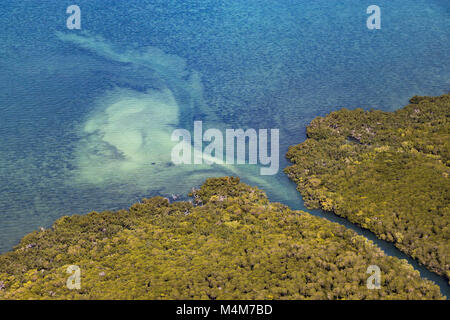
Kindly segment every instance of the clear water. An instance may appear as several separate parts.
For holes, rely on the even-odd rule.
[[[358,0],[330,1],[221,0],[198,1],[189,0],[115,1],[82,0],[70,1],[18,1],[2,0],[0,8],[0,253],[9,250],[26,234],[41,226],[48,227],[59,216],[96,210],[125,208],[142,197],[176,194],[185,195],[210,176],[239,175],[244,181],[265,189],[273,201],[279,201],[298,209],[305,209],[295,186],[281,172],[288,164],[283,156],[288,147],[305,140],[305,127],[313,118],[341,107],[392,110],[403,107],[413,95],[438,95],[448,92],[450,85],[450,2],[443,0],[377,0],[382,10],[382,30],[371,31],[366,28],[366,9],[373,1]],[[176,128],[192,129],[194,120],[202,120],[205,126],[213,128],[280,128],[280,173],[275,176],[260,176],[256,166],[187,166],[175,167],[170,165],[170,133]],[[66,8],[75,2],[82,10],[82,31],[68,30]],[[374,240],[389,254],[406,258],[392,246],[376,239],[369,233],[331,215],[313,212],[344,224]],[[448,296],[449,287],[444,281],[415,264],[424,276],[435,280]]]

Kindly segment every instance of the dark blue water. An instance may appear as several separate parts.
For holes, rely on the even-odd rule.
[[[239,175],[245,182],[265,188],[272,201],[279,201],[298,209],[305,209],[298,193],[281,171],[288,164],[283,156],[288,147],[305,140],[305,127],[313,118],[341,107],[392,110],[403,107],[413,95],[438,95],[448,92],[450,85],[450,3],[442,0],[398,1],[376,1],[382,10],[382,30],[368,30],[366,9],[373,1],[350,0],[338,1],[236,1],[232,0],[188,1],[105,1],[85,0],[48,2],[2,0],[0,9],[0,252],[10,250],[23,235],[41,226],[48,226],[61,215],[127,207],[144,196],[184,194],[210,176]],[[257,166],[187,166],[175,167],[170,165],[170,133],[176,128],[192,129],[194,120],[202,120],[205,126],[212,128],[276,128],[280,130],[280,173],[275,176],[260,176]],[[376,239],[373,235],[329,214],[313,212],[357,230],[378,244],[387,254],[407,258],[391,245]],[[74,3],[81,7],[83,30],[68,30],[66,8]],[[449,297],[449,288],[445,281],[409,260],[423,276],[434,280]]]

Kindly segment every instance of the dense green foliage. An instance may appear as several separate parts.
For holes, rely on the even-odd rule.
[[[90,213],[89,215],[64,217],[58,220],[51,229],[35,232],[25,237],[14,251],[0,256],[0,299],[256,299],[442,299],[437,286],[422,278],[406,261],[386,256],[368,240],[342,226],[300,211],[293,211],[279,203],[270,203],[262,191],[240,183],[238,178],[211,178],[198,190],[193,190],[194,204],[187,202],[170,203],[166,198],[157,197],[134,204],[130,209],[116,212]],[[70,290],[66,287],[67,265],[76,264],[82,269],[80,290]],[[367,268],[371,263],[381,267],[381,289],[371,290],[366,288]]]
[[[344,109],[313,120],[307,130],[308,138],[304,143],[290,148],[286,157],[295,164],[284,171],[295,181],[308,207],[332,211],[374,232],[379,238],[394,242],[398,248],[418,260],[432,271],[450,278],[449,258],[450,250],[450,185],[449,181],[450,165],[450,94],[439,97],[414,97],[408,106],[395,112],[370,111],[366,112],[361,109],[351,111]]]

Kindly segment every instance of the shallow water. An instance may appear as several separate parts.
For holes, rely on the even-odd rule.
[[[305,209],[294,184],[281,171],[288,164],[284,157],[288,147],[305,140],[305,127],[313,118],[341,107],[392,110],[403,107],[413,95],[438,95],[448,92],[450,85],[450,4],[445,0],[393,1],[376,1],[382,9],[382,29],[374,31],[366,28],[366,9],[373,1],[347,0],[338,3],[326,1],[216,1],[112,1],[76,0],[82,11],[82,31],[66,30],[66,5],[27,0],[21,2],[5,0],[0,7],[0,253],[9,250],[26,234],[42,226],[49,226],[62,215],[100,210],[124,208],[141,198],[156,195],[184,194],[210,176],[239,175],[244,181],[265,189],[272,201],[279,201],[298,209]],[[170,161],[170,133],[177,128],[192,129],[194,120],[201,120],[208,128],[280,128],[280,172],[275,176],[261,176],[257,166],[171,166]],[[376,242],[388,254],[406,258],[391,245],[335,216],[320,212],[312,212],[351,227]],[[424,276],[432,278],[448,296],[449,286],[442,279],[415,265]]]

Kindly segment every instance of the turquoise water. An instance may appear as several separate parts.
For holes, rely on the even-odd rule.
[[[124,208],[141,198],[156,195],[185,194],[210,176],[239,175],[245,182],[265,188],[272,201],[279,201],[298,209],[305,209],[295,186],[283,175],[282,168],[288,165],[283,156],[288,147],[305,140],[305,127],[313,118],[341,107],[392,110],[403,107],[413,95],[438,95],[448,92],[450,87],[450,4],[445,0],[397,1],[376,1],[382,12],[382,30],[368,30],[366,9],[373,1],[350,0],[340,1],[211,1],[103,1],[87,0],[47,2],[3,0],[0,7],[0,253],[9,250],[26,234],[42,226],[48,228],[59,216],[96,210]],[[257,166],[171,166],[170,161],[170,133],[177,128],[192,129],[194,120],[201,120],[207,128],[280,128],[280,173],[274,176],[260,176]],[[68,30],[66,8],[75,2],[81,9],[83,30]],[[443,291],[448,293],[448,284],[415,264],[422,274],[439,282]],[[386,253],[403,257],[395,248],[378,240]],[[374,239],[371,234],[353,226],[358,232]],[[325,214],[330,219],[345,222]]]

